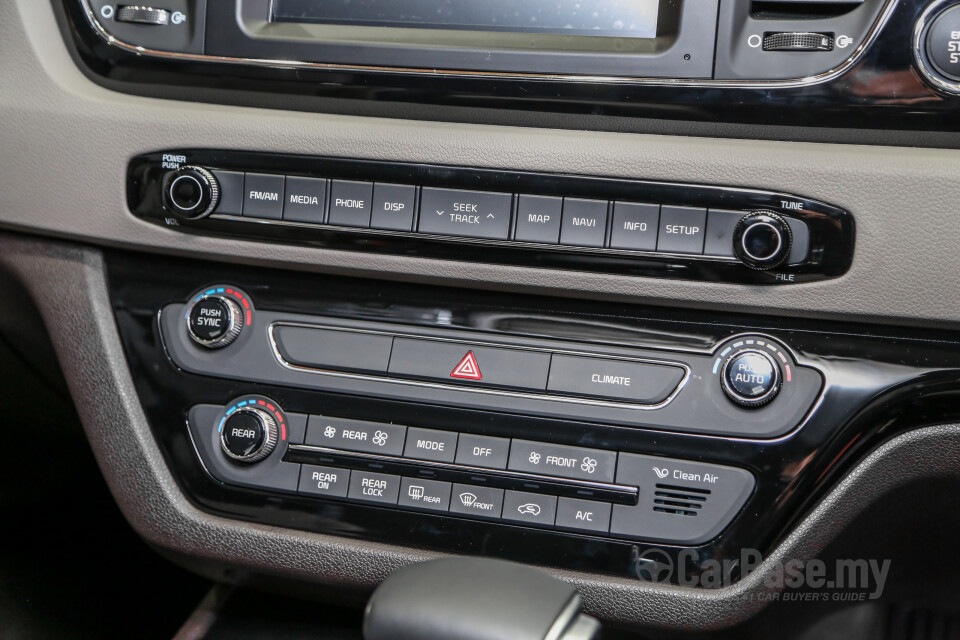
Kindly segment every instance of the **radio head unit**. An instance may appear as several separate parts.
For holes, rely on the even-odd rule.
[[[360,3],[343,0],[162,0],[152,13],[138,13],[103,0],[75,0],[81,2],[91,26],[110,44],[141,55],[286,68],[314,68],[370,72],[602,82],[736,86],[761,82],[771,86],[824,82],[850,69],[883,28],[898,3],[894,0],[840,0],[835,2],[730,0],[532,0],[522,3],[499,0],[473,4],[458,0],[372,0]]]

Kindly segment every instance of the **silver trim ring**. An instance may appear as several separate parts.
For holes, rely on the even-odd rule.
[[[222,451],[230,458],[236,461],[246,463],[253,463],[265,459],[273,452],[279,439],[276,421],[265,411],[252,407],[243,407],[234,412],[231,417],[244,413],[249,413],[257,417],[261,423],[264,434],[260,446],[251,454],[244,456],[237,455],[230,451],[226,443],[226,422],[223,429],[220,434],[220,442]]]
[[[171,182],[168,188],[168,195],[172,204],[178,209],[185,212],[190,212],[195,210],[200,204],[203,199],[202,195],[203,191],[203,186],[195,176],[189,175],[180,175]],[[189,208],[184,207],[179,204],[174,197],[173,192],[174,187],[179,181],[186,179],[194,181],[201,194],[201,196],[193,206]]]
[[[722,388],[726,395],[737,404],[747,408],[759,408],[769,403],[779,392],[782,385],[782,377],[780,367],[772,356],[762,350],[754,348],[745,348],[735,352],[728,357],[722,368],[720,378]],[[735,359],[748,354],[759,355],[771,365],[773,376],[773,383],[768,391],[761,396],[754,398],[744,396],[731,387],[727,381],[727,373],[730,365]]]
[[[953,6],[960,6],[955,0],[937,0],[929,5],[920,16],[914,28],[913,45],[913,53],[915,62],[921,75],[929,82],[940,90],[953,94],[960,94],[960,82],[952,81],[934,67],[925,52],[925,46],[926,37],[933,22],[945,11]]]
[[[843,75],[857,64],[888,23],[900,0],[886,0],[885,8],[874,22],[866,37],[844,62],[829,71],[812,76],[790,80],[698,80],[613,76],[546,74],[464,71],[345,64],[250,58],[169,52],[133,45],[118,39],[103,28],[91,7],[90,0],[81,0],[83,10],[91,26],[106,43],[136,55],[200,62],[215,62],[281,69],[306,68],[347,71],[428,75],[434,77],[468,77],[502,79],[534,79],[581,83],[616,83],[686,87],[759,88],[765,89],[799,87],[825,83]]]
[[[244,316],[239,304],[227,297],[217,294],[201,296],[190,305],[185,318],[188,334],[194,342],[209,349],[219,349],[227,346],[236,340],[244,328]],[[192,312],[195,306],[208,299],[216,299],[225,303],[228,310],[228,325],[223,333],[219,337],[212,339],[205,339],[194,333],[191,323]]]
[[[781,231],[768,222],[762,222],[749,226],[743,233],[741,239],[741,245],[744,252],[750,258],[759,262],[765,262],[770,260],[777,256],[783,246],[783,237]],[[761,226],[766,226],[773,230],[778,240],[777,248],[767,257],[760,257],[755,255],[749,251],[746,245],[747,234],[753,229]]]

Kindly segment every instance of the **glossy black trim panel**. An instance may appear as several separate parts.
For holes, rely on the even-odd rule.
[[[469,554],[482,554],[604,574],[638,577],[638,558],[650,545],[423,514],[232,487],[216,482],[201,468],[184,426],[188,408],[198,403],[223,404],[246,392],[268,395],[289,411],[410,425],[443,430],[455,425],[461,432],[639,453],[740,467],[756,475],[759,486],[733,524],[717,538],[695,549],[701,559],[735,559],[745,547],[767,553],[854,462],[885,440],[909,428],[954,420],[960,412],[960,335],[841,324],[660,309],[356,279],[111,252],[107,253],[110,288],[117,322],[139,396],[162,451],[184,493],[201,509],[235,518],[348,537]],[[160,307],[183,300],[198,286],[227,281],[243,287],[259,309],[538,338],[587,339],[598,344],[700,351],[748,331],[774,336],[823,371],[827,383],[822,401],[804,426],[787,438],[762,442],[667,433],[482,411],[249,383],[195,375],[177,369],[163,353],[156,318]],[[680,549],[666,546],[667,553],[676,559]]]
[[[255,240],[269,240],[303,245],[412,256],[653,276],[658,277],[773,285],[787,285],[842,276],[849,268],[854,254],[855,230],[854,219],[846,210],[806,197],[760,190],[515,171],[244,152],[189,149],[146,154],[132,159],[127,180],[129,210],[141,218],[186,232]],[[186,163],[216,169],[498,192],[589,198],[749,211],[760,208],[805,222],[810,233],[810,248],[805,262],[771,271],[755,271],[733,258],[635,251],[442,236],[413,232],[402,232],[306,224],[216,214],[206,219],[185,221],[171,219],[162,202],[162,185],[169,168],[164,167],[163,154],[186,157]]]

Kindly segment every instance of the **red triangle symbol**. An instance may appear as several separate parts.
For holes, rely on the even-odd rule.
[[[472,380],[482,380],[482,376],[475,356],[471,350],[463,358],[457,366],[449,375],[454,378]]]

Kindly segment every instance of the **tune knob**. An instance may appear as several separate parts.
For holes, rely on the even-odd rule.
[[[195,300],[186,314],[187,329],[192,340],[199,345],[208,349],[219,349],[227,346],[235,341],[242,332],[244,325],[244,316],[239,304],[234,300],[222,295],[212,294],[202,296]]]
[[[220,196],[220,186],[214,175],[207,169],[196,166],[185,166],[168,174],[163,192],[165,206],[176,216],[187,219],[199,219],[207,216],[215,210],[219,202]]]
[[[770,403],[780,392],[782,381],[780,367],[771,355],[759,349],[747,348],[735,352],[728,357],[723,366],[721,374],[721,385],[724,392],[734,403],[746,408],[758,408]]]
[[[222,449],[227,456],[236,461],[246,463],[254,463],[266,458],[272,453],[276,446],[279,438],[279,432],[276,420],[266,411],[253,407],[244,407],[237,410],[226,419],[221,430],[220,439]]]
[[[759,270],[773,269],[783,264],[789,256],[793,238],[790,227],[782,217],[771,211],[760,210],[745,216],[739,221],[734,231],[734,254],[748,267]]]

